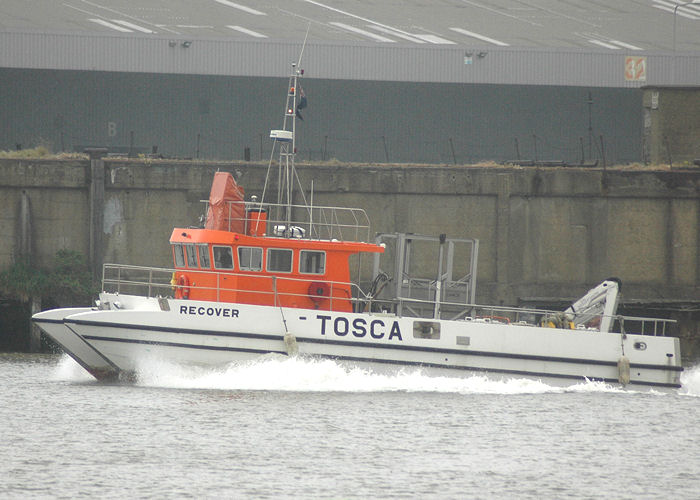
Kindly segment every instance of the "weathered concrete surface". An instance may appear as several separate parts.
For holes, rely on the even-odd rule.
[[[650,87],[643,87],[643,109],[644,159],[653,164],[670,163],[675,165],[693,163],[695,159],[700,159],[700,86],[690,87]]]
[[[537,296],[562,297],[611,275],[620,277],[636,299],[697,300],[700,281],[699,249],[700,170],[669,171],[665,170],[489,167],[350,165],[300,165],[298,170],[303,184],[308,185],[314,180],[315,204],[365,207],[373,223],[373,231],[400,231],[480,238],[479,282],[484,286],[496,283],[504,287],[497,299],[512,304],[519,298]],[[199,202],[207,197],[213,173],[218,169],[234,171],[248,194],[261,194],[266,165],[156,161],[145,162],[104,159],[103,261],[153,265],[169,265],[168,237],[174,225],[195,225],[204,208]],[[0,160],[1,228],[5,237],[0,242],[0,267],[11,263],[17,244],[17,223],[22,191],[31,198],[34,250],[39,264],[47,264],[57,249],[68,248],[89,254],[89,210],[90,162],[86,161]]]
[[[699,335],[697,311],[700,307],[700,170],[543,168],[490,166],[298,165],[301,182],[308,187],[314,181],[314,205],[361,206],[368,211],[374,233],[399,231],[480,239],[477,298],[480,303],[531,304],[573,299],[606,277],[617,276],[623,281],[624,303],[652,309],[685,310],[690,335]],[[133,161],[104,159],[104,204],[102,216],[102,261],[160,266],[170,266],[169,237],[173,226],[197,225],[216,169],[234,172],[248,195],[261,193],[267,165],[248,163],[205,163],[170,161]],[[10,160],[0,160],[0,268],[12,262],[16,249],[17,224],[21,193],[25,191],[31,200],[35,263],[46,265],[58,249],[65,248],[89,254],[90,161]],[[431,275],[434,266],[424,263]]]

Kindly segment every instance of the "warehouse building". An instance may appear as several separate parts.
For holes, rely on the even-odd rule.
[[[266,160],[270,151],[269,130],[281,126],[287,77],[292,63],[300,58],[308,104],[298,130],[300,159],[370,162],[469,163],[484,161],[559,161],[576,164],[602,158],[609,163],[648,161],[653,150],[645,124],[643,87],[692,89],[700,85],[700,3],[675,3],[665,0],[604,2],[581,0],[550,2],[544,0],[484,2],[476,1],[395,2],[290,0],[166,2],[157,0],[102,2],[71,0],[64,2],[7,0],[0,5],[0,150],[46,145],[54,151],[79,151],[89,146],[105,146],[113,152],[186,158]]]

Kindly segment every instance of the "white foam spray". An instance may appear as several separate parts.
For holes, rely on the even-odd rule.
[[[681,383],[682,387],[679,391],[680,394],[697,397],[700,397],[700,364],[686,369],[685,369],[681,376]]]
[[[496,379],[480,375],[460,377],[429,376],[420,369],[407,368],[395,374],[383,374],[361,367],[344,364],[331,360],[297,358],[275,355],[266,355],[245,363],[235,363],[218,368],[179,365],[157,358],[144,359],[139,363],[137,384],[142,386],[190,389],[288,391],[303,392],[427,392],[470,394],[523,394],[609,392],[631,392],[602,382],[590,381],[575,383],[567,387],[553,386],[541,381],[515,377]],[[52,380],[84,383],[96,380],[67,355],[58,360]],[[681,378],[682,387],[677,394],[700,397],[700,365],[685,370]]]
[[[52,375],[52,380],[84,383],[85,382],[95,381],[97,380],[84,369],[72,358],[65,353],[59,360]]]
[[[429,376],[419,369],[405,369],[395,374],[377,373],[371,370],[330,360],[295,358],[273,355],[268,355],[249,362],[232,364],[219,369],[175,365],[162,360],[143,360],[138,371],[138,384],[143,386],[200,389],[290,391],[303,392],[421,392],[499,394],[533,394],[563,392],[607,392],[620,390],[599,382],[585,382],[566,387],[554,387],[540,381],[521,378],[505,378],[497,380],[478,375],[463,378],[455,377]]]

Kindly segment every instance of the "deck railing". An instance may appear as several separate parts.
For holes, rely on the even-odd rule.
[[[566,317],[565,312],[542,309],[457,303],[443,301],[438,304],[438,315],[440,319],[501,323],[521,326],[526,325],[536,325],[545,326],[550,324],[562,328],[569,328],[567,323],[570,319]],[[618,314],[611,316],[613,320],[610,331],[614,333],[624,333],[657,336],[666,336],[669,325],[677,323],[674,319],[628,316]],[[398,303],[402,303],[402,311],[404,316],[420,317],[430,317],[435,306],[435,301],[401,297],[396,299],[371,301],[374,309],[391,311]],[[597,331],[597,325],[586,326],[578,325],[573,329]],[[600,314],[595,317],[599,325],[604,316]]]
[[[542,309],[499,306],[488,306],[440,301],[437,308],[439,319],[508,324],[513,326],[553,324],[558,327],[557,322],[566,320],[563,312]],[[176,287],[171,282],[175,269],[160,268],[114,264],[105,264],[103,268],[102,289],[106,292],[153,297],[172,297]],[[325,281],[329,288],[329,297],[318,297],[329,300],[327,310],[333,310],[337,301],[350,302],[355,312],[372,312],[395,313],[400,302],[403,316],[421,318],[431,318],[435,309],[435,301],[403,298],[388,300],[378,300],[365,294],[357,284]],[[188,275],[216,275],[216,285],[208,287],[189,285],[191,289],[214,292],[215,299],[220,302],[222,293],[252,293],[272,297],[271,303],[279,305],[282,297],[309,297],[308,294],[279,291],[283,282],[308,282],[308,280],[266,275],[256,276],[265,286],[255,290],[249,289],[221,288],[222,277],[240,276],[250,280],[252,274],[195,270],[187,270]],[[615,315],[611,332],[659,336],[667,335],[667,327],[677,321],[668,319]],[[578,329],[595,330],[595,327],[578,326]],[[352,296],[344,295],[349,286]],[[342,289],[343,296],[336,295]]]
[[[192,282],[197,282],[197,276],[216,277],[215,285],[207,286],[188,284],[187,289],[210,293],[216,301],[223,301],[223,295],[240,294],[255,295],[259,298],[268,297],[270,301],[259,302],[281,305],[283,297],[288,300],[294,298],[328,300],[328,306],[323,309],[335,310],[338,302],[364,303],[369,300],[357,284],[346,282],[323,281],[328,287],[328,296],[285,291],[285,284],[301,284],[308,285],[309,281],[296,278],[267,275],[255,275],[240,273],[187,269],[187,274]],[[152,297],[173,297],[178,286],[172,283],[173,274],[182,270],[116,264],[104,264],[103,269],[102,288],[105,292]],[[222,277],[244,277],[250,284],[251,277],[258,286],[254,289],[248,288],[222,287]],[[351,291],[350,296],[346,296],[349,287]]]

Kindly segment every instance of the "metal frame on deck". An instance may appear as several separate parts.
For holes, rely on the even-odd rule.
[[[384,245],[392,241],[395,246],[395,256],[393,264],[393,293],[384,293],[391,300],[396,301],[396,314],[400,316],[404,314],[404,307],[417,316],[428,317],[425,305],[432,304],[432,318],[442,318],[443,308],[449,305],[454,314],[454,306],[462,307],[464,311],[456,314],[457,318],[468,311],[475,302],[476,292],[476,279],[479,244],[479,239],[448,238],[443,234],[438,237],[407,233],[379,233],[375,238],[375,244]],[[438,254],[436,276],[432,278],[410,276],[410,270],[413,244],[418,241],[436,244]],[[466,245],[469,256],[467,274],[457,280],[453,279],[454,262],[456,245]],[[375,280],[382,272],[380,268],[382,255],[377,253],[374,257],[373,276]],[[460,300],[456,302],[448,301],[443,299],[449,291]],[[412,306],[421,311],[414,310]]]

